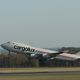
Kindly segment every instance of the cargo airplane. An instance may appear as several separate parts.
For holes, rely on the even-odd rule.
[[[72,54],[62,53],[58,51],[54,51],[46,49],[44,49],[33,47],[29,45],[24,44],[11,41],[1,44],[1,47],[9,51],[9,55],[10,53],[10,52],[23,53],[21,54],[31,55],[29,56],[34,55],[34,58],[36,55],[36,57],[40,57],[42,55],[42,57],[55,58],[69,60],[74,60],[78,58],[80,58],[80,56],[79,56]],[[39,56],[39,55],[40,55],[40,56]]]

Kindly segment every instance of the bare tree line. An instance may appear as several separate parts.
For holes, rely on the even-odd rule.
[[[7,55],[9,54],[4,53],[6,54],[0,54],[0,67],[47,67],[45,66],[50,67],[56,66],[54,67],[59,66],[57,67],[64,66],[80,66],[80,60],[79,62],[77,61],[72,62],[74,61],[64,61],[53,59],[55,60],[48,60],[42,57],[40,59],[40,57],[36,59],[34,58],[32,58],[26,55],[22,54],[16,54],[18,53]],[[67,50],[68,50],[69,53],[74,54],[80,51],[80,48],[70,47],[62,47],[62,48],[58,50],[63,52]]]

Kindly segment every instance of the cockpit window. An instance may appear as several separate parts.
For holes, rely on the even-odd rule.
[[[13,44],[15,44],[14,42]]]
[[[9,42],[11,41],[7,42],[7,43],[11,43]]]
[[[8,41],[7,43],[11,44],[9,43],[14,44],[16,43]]]

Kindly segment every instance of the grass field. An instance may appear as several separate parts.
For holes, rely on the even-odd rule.
[[[50,74],[52,75],[48,74],[50,75],[0,75],[0,80],[80,80],[80,74]],[[67,68],[61,67],[63,68],[0,68],[0,72],[38,72],[51,71],[80,71],[80,68],[78,67],[71,68]]]
[[[0,80],[80,80],[80,75],[67,75],[69,74],[63,75],[58,75],[52,74],[54,75],[42,76],[16,76],[18,75],[14,76],[0,76]]]
[[[49,71],[47,72],[52,71],[80,71],[80,67],[75,67],[71,68],[73,67],[67,68],[62,67],[60,68],[61,67],[53,68],[47,68],[43,67],[45,68],[0,68],[0,72],[42,72]]]

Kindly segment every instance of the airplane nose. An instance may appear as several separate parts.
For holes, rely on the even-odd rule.
[[[0,46],[3,47],[4,47],[4,44],[1,44]]]
[[[5,44],[1,44],[0,46],[3,48],[5,48]]]

